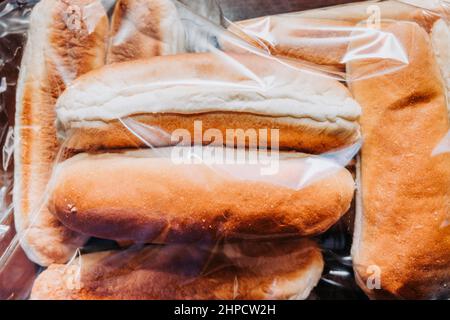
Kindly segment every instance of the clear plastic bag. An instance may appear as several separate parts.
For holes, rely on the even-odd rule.
[[[0,73],[5,120],[3,156],[4,180],[0,235],[0,298],[47,299],[299,299],[366,298],[355,282],[352,267],[358,270],[359,285],[373,298],[378,279],[361,277],[360,266],[352,264],[350,250],[355,216],[354,191],[356,178],[356,236],[359,241],[361,216],[368,200],[361,193],[368,188],[360,168],[370,161],[370,133],[364,111],[370,103],[359,88],[371,83],[383,92],[380,79],[399,79],[399,74],[415,75],[416,53],[405,39],[419,40],[429,37],[435,51],[430,59],[430,77],[436,84],[431,97],[414,88],[403,104],[435,102],[448,108],[442,77],[447,80],[446,3],[423,7],[392,1],[375,1],[233,22],[222,16],[221,8],[214,1],[128,0],[100,2],[93,0],[59,1],[43,0],[33,13],[25,56],[21,58],[32,4],[7,3],[0,12],[0,45],[3,63]],[[445,298],[449,262],[441,244],[433,257],[442,260],[434,287],[430,288],[405,288],[382,287],[381,293],[403,298]],[[438,160],[437,169],[430,167],[436,158],[417,150],[413,156],[431,169],[430,179],[441,173],[443,178],[428,185],[438,191],[437,219],[445,209],[445,193],[448,133],[432,148]],[[426,229],[436,239],[445,239],[448,225],[434,233]],[[442,121],[442,109],[435,110],[441,128],[448,127],[448,116]],[[401,171],[391,153],[382,158]],[[13,136],[14,95],[18,104]],[[422,202],[420,191],[406,189],[419,197],[410,201]],[[15,88],[17,73],[22,60],[17,95]],[[48,21],[55,21],[54,26],[41,23],[44,12]],[[9,198],[14,180],[14,209]],[[276,11],[275,6],[267,4],[267,15]],[[14,149],[15,179],[10,159]],[[11,271],[20,274],[20,281],[10,277]],[[391,118],[381,118],[389,129]],[[12,210],[18,232],[14,232]],[[387,220],[402,227],[401,221]],[[387,135],[386,147],[392,143]]]

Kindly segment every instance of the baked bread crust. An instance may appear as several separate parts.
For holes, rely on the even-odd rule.
[[[208,130],[212,128],[220,132],[223,144],[242,147],[249,146],[251,133],[255,132],[259,144],[264,138],[268,147],[278,147],[283,150],[293,149],[312,154],[319,154],[349,146],[357,142],[359,138],[359,123],[337,118],[336,122],[328,121],[323,122],[308,118],[299,119],[290,117],[276,117],[264,116],[246,113],[228,112],[208,112],[188,115],[183,114],[161,113],[130,116],[123,120],[113,120],[98,126],[78,128],[74,127],[67,132],[66,148],[72,151],[131,148],[174,145],[187,142],[172,135],[181,128],[187,130],[189,143],[194,143],[200,131],[201,135],[200,141],[205,145],[218,144],[217,140],[205,138]],[[231,127],[245,131],[234,131],[231,136],[227,132]],[[260,134],[258,128],[267,129],[267,135]],[[197,120],[201,125],[201,130],[197,132],[195,124]],[[279,130],[276,134],[274,130]]]
[[[96,155],[80,154],[60,164],[56,169],[49,209],[69,228],[96,237],[121,241],[146,242],[191,242],[203,239],[242,238],[256,238],[290,234],[304,236],[316,235],[325,231],[332,225],[349,209],[353,195],[354,183],[352,176],[347,170],[326,159],[309,156],[274,160],[279,162],[278,172],[271,176],[261,175],[261,166],[232,164],[184,163],[174,163],[169,156],[158,157],[159,149],[127,152],[122,154],[102,154]],[[308,176],[313,169],[315,176]],[[172,155],[173,148],[168,148]]]
[[[15,136],[15,154],[14,192],[13,196],[15,224],[23,248],[29,258],[40,265],[46,265],[56,262],[65,262],[73,253],[76,248],[83,244],[85,237],[67,229],[46,209],[45,202],[46,188],[59,147],[57,139],[55,106],[56,100],[68,83],[78,76],[104,64],[108,23],[106,14],[100,2],[89,0],[62,1],[58,0],[43,0],[36,5],[31,15],[28,39],[25,49],[18,82],[16,101]]]
[[[362,148],[361,159],[362,202],[357,217],[352,251],[354,266],[360,285],[371,297],[382,298],[430,299],[449,296],[450,290],[450,230],[449,223],[450,197],[450,153],[435,153],[435,149],[450,130],[445,90],[428,33],[415,23],[393,22],[382,26],[384,31],[393,33],[402,44],[408,54],[409,64],[395,72],[350,83],[350,89],[363,108],[361,123],[365,143]],[[350,76],[372,72],[391,62],[378,60],[362,61],[348,63],[347,70]],[[366,285],[375,270],[371,266],[378,267],[381,274],[381,290],[369,290]]]

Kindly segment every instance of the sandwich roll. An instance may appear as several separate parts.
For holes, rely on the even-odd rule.
[[[422,1],[423,7],[419,7],[397,1],[367,1],[363,2],[314,10],[262,17],[236,22],[229,26],[229,30],[253,45],[264,48],[273,55],[289,57],[306,61],[322,66],[327,66],[344,71],[346,59],[347,48],[352,39],[352,31],[362,28],[366,28],[364,37],[372,38],[374,43],[371,47],[376,47],[375,42],[380,40],[381,34],[374,36],[373,26],[377,23],[376,19],[386,19],[412,21],[416,22],[430,33],[435,22],[445,15],[442,8],[436,4],[425,6],[428,1]],[[231,43],[224,41],[221,46],[226,50],[234,50],[238,49]],[[384,53],[380,51],[380,55]]]
[[[382,24],[382,29],[395,35],[407,51],[409,64],[393,73],[349,83],[351,91],[362,107],[361,123],[364,140],[361,156],[361,200],[358,204],[352,252],[354,266],[359,284],[371,297],[379,298],[431,299],[448,297],[450,293],[450,231],[449,217],[450,207],[450,153],[434,153],[435,149],[450,130],[445,89],[429,35],[415,23],[400,22]],[[389,62],[384,60],[362,60],[349,63],[346,67],[350,77],[372,72]],[[358,42],[352,45],[362,45]]]
[[[287,235],[308,236],[322,233],[335,223],[349,208],[353,196],[354,182],[350,172],[330,160],[314,156],[280,153],[279,157],[271,162],[252,164],[209,162],[206,154],[194,156],[195,161],[202,155],[201,162],[179,162],[165,155],[160,157],[161,150],[170,150],[171,157],[184,148],[176,147],[94,155],[80,154],[58,165],[54,177],[49,209],[63,224],[73,230],[96,237],[120,241],[168,243],[175,242],[191,242],[203,239],[240,238],[260,238],[266,236]],[[222,148],[213,149],[216,158]],[[261,171],[270,167],[276,170]]]
[[[106,63],[110,63],[149,58],[155,56],[175,54],[185,51],[185,33],[175,5],[172,0],[118,0],[112,15],[110,37]]]
[[[58,97],[67,85],[79,75],[104,64],[108,27],[107,16],[100,2],[93,0],[75,0],[70,2],[58,0],[42,0],[36,5],[31,14],[28,38],[23,57],[18,82],[16,100],[14,160],[14,187],[13,196],[15,225],[21,245],[29,258],[40,265],[47,265],[54,262],[63,263],[72,255],[75,249],[84,243],[86,237],[67,229],[52,215],[48,211],[45,205],[46,188],[58,150],[55,104]]]
[[[137,123],[142,127],[167,134],[168,142],[163,139],[151,142],[158,145],[177,143],[170,138],[177,129],[186,129],[192,139],[196,136],[195,121],[201,122],[201,138],[206,145],[212,142],[203,135],[209,129],[216,129],[222,134],[223,140],[228,146],[234,144],[237,136],[227,134],[227,129],[257,130],[262,129],[279,129],[279,147],[283,149],[294,149],[312,153],[321,153],[353,144],[359,137],[359,126],[357,122],[360,111],[359,105],[353,100],[346,87],[337,81],[305,70],[294,64],[289,65],[278,60],[253,54],[241,55],[223,55],[208,53],[198,53],[153,58],[146,60],[133,61],[106,66],[79,78],[63,94],[58,101],[58,118],[68,137],[66,146],[77,151],[100,149],[110,149],[147,146],[142,137],[123,123],[123,119]],[[270,133],[268,144],[272,142]]]
[[[192,246],[175,245],[163,246],[149,246],[142,248],[134,248],[124,251],[114,251],[94,253],[83,255],[69,265],[52,265],[36,279],[31,295],[31,299],[48,300],[60,299],[69,300],[93,300],[120,299],[133,300],[176,299],[203,300],[220,299],[224,300],[239,299],[306,299],[319,280],[323,269],[323,261],[320,250],[314,242],[305,239],[279,243],[276,250],[267,251],[257,258],[249,257],[246,266],[239,265],[225,255],[220,249],[215,253]],[[261,246],[258,242],[252,246]]]

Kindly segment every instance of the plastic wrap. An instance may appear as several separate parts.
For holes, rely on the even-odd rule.
[[[435,103],[448,109],[447,92],[450,33],[446,24],[449,11],[447,2],[374,1],[237,21],[230,21],[215,1],[129,0],[114,1],[78,0],[71,1],[43,0],[29,17],[35,2],[4,2],[0,7],[0,86],[2,109],[2,186],[0,194],[0,298],[9,299],[366,299],[358,284],[371,297],[377,297],[377,289],[398,298],[448,298],[450,260],[444,251],[448,243],[448,218],[440,221],[448,208],[448,136],[445,132],[429,150],[408,154],[407,148],[418,149],[399,140],[386,138],[386,153],[380,151],[380,162],[392,161],[392,171],[403,171],[398,161],[408,164],[414,174],[426,169],[437,183],[426,185],[442,197],[436,200],[434,216],[441,223],[438,231],[426,229],[425,241],[439,263],[425,265],[431,271],[419,274],[425,278],[437,276],[432,288],[377,287],[376,269],[370,269],[376,279],[361,277],[361,266],[351,263],[352,235],[358,242],[361,234],[361,216],[368,200],[361,194],[366,189],[362,166],[370,163],[371,147],[379,130],[368,130],[367,107],[372,99],[384,104],[379,94],[368,98],[361,88],[371,83],[389,99],[390,91],[413,88],[399,104]],[[429,78],[436,83],[432,96],[413,86],[423,80],[414,72],[417,59],[402,30],[412,28],[412,42],[426,37],[434,51],[430,53]],[[436,138],[449,123],[445,113],[437,107],[435,118],[415,128],[422,137]],[[403,191],[404,181],[385,183],[393,204],[406,192],[418,194],[410,199],[416,204],[429,197],[416,189]],[[379,127],[392,125],[390,116],[380,119]],[[389,87],[379,79],[392,79],[400,85]],[[267,16],[278,11],[265,1]],[[384,256],[393,257],[400,254],[395,247]],[[388,154],[394,144],[402,154]],[[442,242],[437,249],[429,243],[434,239]],[[416,161],[423,161],[423,167],[414,168]],[[374,189],[378,196],[384,190]]]

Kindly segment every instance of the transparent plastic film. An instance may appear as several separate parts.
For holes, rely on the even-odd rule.
[[[439,20],[448,21],[448,2],[431,3],[427,1],[412,1],[408,4],[397,1],[366,1],[358,3],[320,9],[294,13],[290,13],[256,18],[237,22],[228,21],[228,30],[234,33],[255,46],[260,47],[274,55],[287,57],[313,64],[317,69],[329,70],[334,73],[336,78],[347,79],[344,71],[346,63],[369,58],[374,59],[379,58],[390,62],[378,70],[362,77],[371,77],[379,74],[388,73],[408,64],[407,55],[394,35],[379,28],[383,20],[402,20],[416,22],[430,31]],[[353,43],[353,50],[348,50],[349,43]],[[229,47],[233,50],[230,44],[225,43],[223,47]],[[354,45],[356,39],[360,44]]]
[[[0,129],[2,145],[2,177],[0,191],[0,299],[286,299],[447,298],[449,207],[449,124],[450,54],[449,3],[445,1],[370,1],[276,15],[276,1],[268,5],[263,16],[254,18],[251,10],[239,13],[248,20],[230,21],[215,0],[46,0],[21,4],[0,2]],[[411,272],[400,272],[410,265]]]
[[[114,250],[78,255],[66,265],[54,265],[39,275],[31,295],[31,299],[228,299],[306,299],[309,293],[319,280],[323,267],[323,260],[319,249],[314,241],[289,239],[291,241],[247,243],[221,243],[209,244],[156,246],[158,245],[134,246],[120,251]],[[99,271],[102,275],[101,281],[95,278]],[[48,279],[54,279],[52,285],[48,286]]]
[[[210,239],[232,238],[251,239],[291,236],[313,236],[325,232],[349,209],[355,187],[352,176],[345,167],[359,150],[360,138],[358,119],[360,107],[351,97],[347,88],[324,72],[305,67],[295,61],[276,57],[247,44],[241,47],[247,51],[237,53],[224,51],[216,44],[226,30],[191,11],[180,3],[176,8],[184,27],[189,52],[159,56],[144,60],[125,60],[118,64],[111,64],[80,77],[58,99],[56,109],[61,136],[65,137],[65,148],[76,155],[57,166],[48,209],[66,226],[81,233],[122,242],[182,243]],[[71,191],[82,190],[86,175],[96,192],[82,199]],[[328,199],[320,204],[314,200],[316,192],[322,192]],[[90,212],[96,211],[95,223],[86,223]],[[85,172],[83,179],[76,179],[78,172]],[[237,43],[242,44],[241,39],[228,35]],[[125,199],[119,206],[116,199]]]

